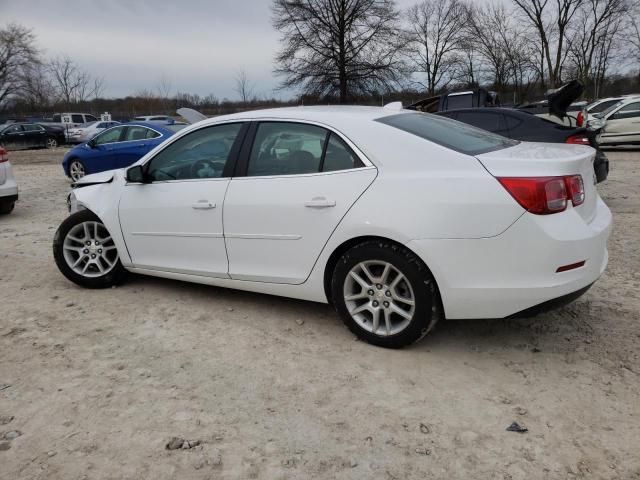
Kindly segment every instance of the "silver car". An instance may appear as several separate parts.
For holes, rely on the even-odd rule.
[[[0,214],[8,214],[13,210],[18,197],[18,187],[12,171],[11,165],[9,161],[7,152],[4,148],[0,147]]]

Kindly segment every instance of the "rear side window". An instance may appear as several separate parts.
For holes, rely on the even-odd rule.
[[[44,131],[44,128],[38,125],[32,124],[28,125],[24,125],[24,130],[27,131]]]
[[[158,132],[148,128],[140,126],[130,126],[127,130],[124,141],[132,141],[148,139],[153,138],[160,136]]]
[[[502,114],[491,112],[460,112],[457,117],[457,120],[481,129],[500,134],[507,134],[508,132],[506,128],[505,122]]]
[[[412,112],[383,117],[376,120],[376,121],[404,131],[455,151],[469,155],[476,155],[517,145],[519,142],[471,126],[460,122],[438,116],[422,113]]]
[[[82,115],[76,114],[75,114],[71,116],[73,124],[74,123],[78,123],[80,124],[85,123],[85,121]]]
[[[246,176],[296,175],[343,170],[362,167],[362,162],[351,150],[338,135],[318,126],[288,122],[266,122],[259,124],[251,152]]]

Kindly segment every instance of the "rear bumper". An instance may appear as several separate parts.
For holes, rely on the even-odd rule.
[[[480,239],[413,240],[406,245],[423,258],[435,277],[441,294],[446,317],[452,319],[493,318],[505,318],[556,299],[573,294],[593,284],[605,269],[608,261],[607,241],[610,233],[612,217],[608,207],[598,198],[596,215],[590,223],[586,223],[575,210],[569,209],[561,214],[541,216],[525,213],[512,226],[499,236]],[[558,267],[584,261],[583,267],[557,273]]]

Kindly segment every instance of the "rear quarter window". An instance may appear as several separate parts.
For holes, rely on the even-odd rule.
[[[411,112],[383,117],[375,120],[376,121],[401,130],[455,151],[469,155],[477,155],[488,152],[507,148],[518,144],[519,142],[501,136],[448,118],[424,113]]]

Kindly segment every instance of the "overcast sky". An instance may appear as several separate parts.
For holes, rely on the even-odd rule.
[[[172,89],[203,95],[213,93],[219,98],[238,98],[234,90],[234,77],[237,71],[244,68],[259,95],[288,98],[293,92],[274,91],[279,81],[272,74],[272,61],[278,46],[278,35],[271,25],[270,0],[0,0],[0,26],[14,21],[34,30],[40,47],[48,57],[66,53],[93,75],[104,77],[106,89],[104,96],[123,96],[145,88],[155,89],[163,75],[171,82]],[[413,4],[418,0],[397,0],[398,7],[405,8]]]

